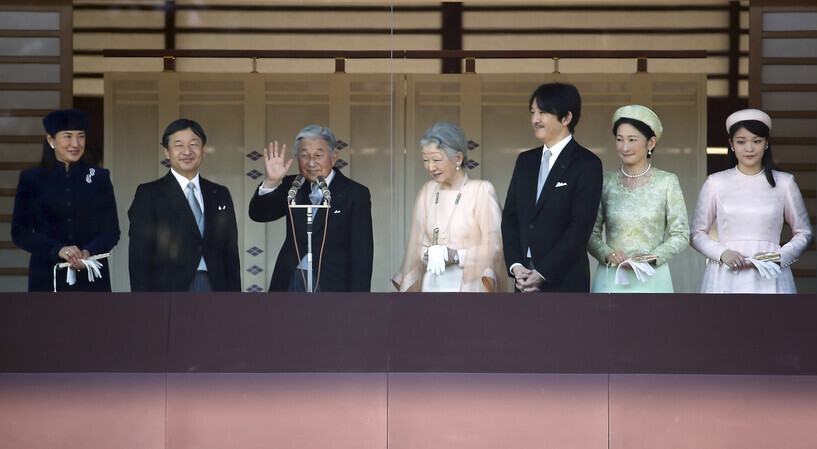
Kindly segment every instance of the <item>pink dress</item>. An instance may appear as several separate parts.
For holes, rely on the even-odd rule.
[[[469,179],[463,186],[460,200],[456,202],[457,191],[440,191],[438,183],[430,179],[421,189],[416,200],[409,236],[402,265],[399,272],[394,275],[392,282],[399,291],[447,291],[480,292],[489,291],[485,283],[491,285],[494,291],[504,291],[508,276],[505,269],[500,227],[501,223],[501,210],[494,187],[488,180]],[[423,253],[432,244],[433,228],[439,228],[438,243],[458,251],[460,261],[459,265],[448,265],[441,279],[425,279],[434,275],[426,272],[426,265],[423,261]]]
[[[790,266],[806,249],[812,239],[812,227],[802,196],[791,174],[773,171],[776,187],[772,188],[762,172],[756,176],[747,176],[733,168],[710,175],[701,190],[691,224],[691,245],[708,259],[701,288],[701,293],[797,293]],[[720,256],[727,248],[736,251],[746,257],[769,252],[780,254],[780,263],[782,270],[777,279],[764,279],[755,268],[745,268],[735,273],[725,268],[720,262]],[[793,237],[781,247],[780,236],[784,220],[791,226]],[[717,228],[717,239],[709,235],[714,222]]]

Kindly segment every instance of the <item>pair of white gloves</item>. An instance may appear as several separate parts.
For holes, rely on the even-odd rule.
[[[629,285],[629,276],[626,270],[623,266],[627,262],[632,269],[637,279],[644,283],[645,283],[654,275],[655,270],[649,262],[638,262],[628,258],[624,263],[618,265],[615,276],[615,285]]]
[[[744,259],[753,264],[763,278],[769,280],[776,279],[781,271],[781,267],[775,261],[779,261],[779,257],[771,259],[761,260],[754,257],[748,257]],[[737,275],[740,270],[734,270],[726,264],[722,265],[731,273]]]
[[[94,282],[95,278],[102,278],[102,275],[100,269],[102,267],[102,263],[96,260],[90,259],[81,259],[82,263],[86,266],[86,270],[88,275],[88,282]],[[76,277],[77,271],[69,267],[66,276],[66,280],[69,285],[74,285],[76,282]]]
[[[428,248],[427,253],[428,262],[427,267],[427,271],[439,276],[445,272],[446,263],[448,260],[448,248],[443,245],[433,245]]]

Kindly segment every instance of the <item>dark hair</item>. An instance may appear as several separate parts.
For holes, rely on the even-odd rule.
[[[568,112],[572,113],[572,119],[568,125],[571,135],[574,131],[575,127],[578,123],[581,115],[581,97],[576,87],[571,84],[554,82],[540,85],[533,93],[530,98],[529,105],[531,109],[535,100],[538,109],[544,112],[553,114],[560,120],[566,117]]]
[[[55,168],[57,161],[54,149],[50,147],[47,138],[43,141],[43,148],[41,160],[40,165],[44,170],[44,175],[46,174]]]
[[[745,129],[756,136],[767,138],[767,146],[764,152],[761,162],[763,165],[766,179],[772,187],[776,186],[772,170],[777,168],[773,160],[771,143],[769,142],[770,130],[768,126],[762,122],[754,120],[747,120],[734,123],[729,130],[729,137],[730,143],[734,137],[735,133],[741,129]],[[731,144],[728,154],[729,165],[737,165],[738,161]]]
[[[171,135],[179,131],[187,129],[191,129],[194,134],[200,138],[202,142],[202,146],[206,145],[206,135],[200,125],[196,121],[184,118],[180,118],[169,124],[163,134],[161,144],[164,148],[168,149],[168,141]]]
[[[656,136],[655,132],[653,130],[650,126],[643,122],[639,120],[627,117],[620,117],[614,124],[612,130],[612,134],[616,137],[618,128],[623,124],[629,124],[636,128],[640,133],[646,137],[647,141]],[[651,157],[651,152],[648,148],[647,158]]]

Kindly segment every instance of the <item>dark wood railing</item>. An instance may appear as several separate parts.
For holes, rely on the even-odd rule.
[[[476,73],[476,59],[550,59],[554,61],[554,72],[558,73],[558,62],[562,59],[633,59],[637,61],[637,72],[647,72],[647,59],[705,59],[708,54],[706,50],[469,50],[250,50],[154,49],[107,49],[102,51],[104,57],[132,58],[161,57],[165,62],[164,67],[165,71],[175,71],[175,58],[245,58],[253,61],[253,72],[257,71],[254,63],[259,59],[335,59],[335,72],[345,72],[345,59],[465,59],[465,73]]]

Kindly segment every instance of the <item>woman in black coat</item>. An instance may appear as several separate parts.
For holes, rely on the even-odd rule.
[[[40,166],[21,172],[15,199],[11,232],[15,245],[30,253],[28,291],[53,291],[55,287],[59,291],[111,291],[108,259],[100,259],[102,276],[89,283],[86,265],[81,261],[93,255],[109,252],[118,242],[120,233],[113,189],[108,171],[82,162],[85,151],[85,135],[90,120],[84,112],[73,109],[54,111],[43,119],[46,137]],[[67,268],[57,270],[56,285],[53,276],[53,266],[62,262],[70,262],[70,268],[76,271],[76,283],[70,286],[66,281]]]

